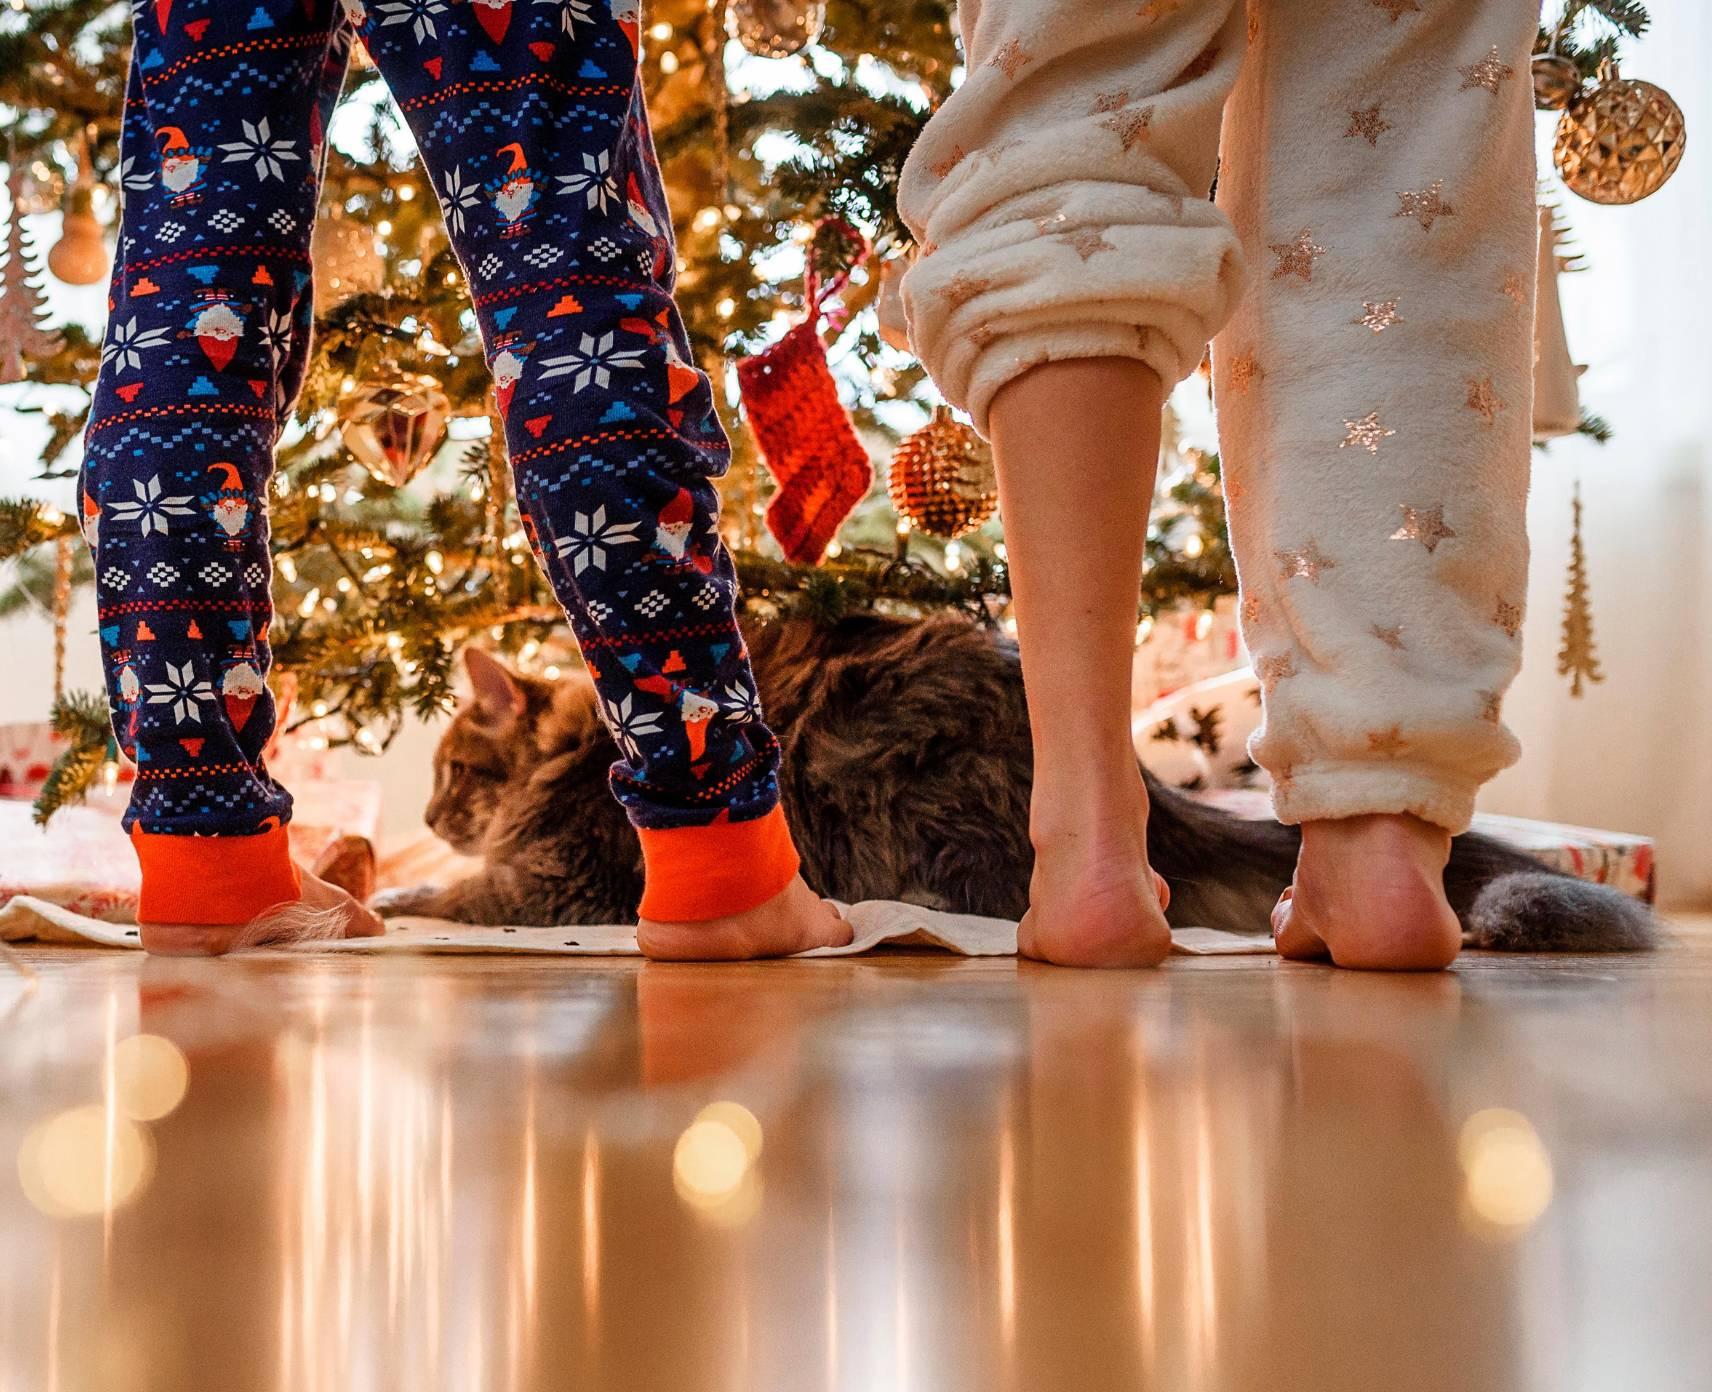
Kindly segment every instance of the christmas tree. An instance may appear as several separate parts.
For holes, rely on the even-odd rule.
[[[957,606],[989,619],[1003,611],[1007,583],[997,522],[951,542],[925,538],[893,513],[881,479],[817,568],[783,564],[762,525],[771,483],[736,405],[730,366],[804,318],[804,269],[828,276],[855,267],[829,351],[847,409],[876,459],[926,420],[935,400],[919,363],[883,336],[875,307],[884,265],[912,251],[894,205],[897,174],[928,113],[952,90],[960,61],[949,0],[657,0],[648,13],[642,61],[680,249],[679,302],[702,364],[720,384],[735,459],[725,486],[725,528],[758,618],[791,609],[829,618],[853,608]],[[554,601],[529,559],[498,434],[491,427],[491,382],[435,197],[381,81],[358,53],[336,123],[315,246],[316,345],[272,490],[276,667],[296,679],[296,716],[330,742],[382,749],[408,714],[433,715],[448,708],[456,649],[476,635],[538,670],[575,660]],[[88,212],[109,223],[129,178],[118,144],[129,36],[126,10],[103,0],[34,0],[25,13],[0,10],[0,102],[11,130],[9,261],[0,302],[8,375],[32,386],[73,388],[81,407],[10,400],[12,409],[40,410],[49,426],[38,477],[60,481],[74,475],[100,343],[84,325],[42,329],[20,217],[63,207],[88,237]],[[1168,453],[1148,555],[1144,610],[1208,603],[1235,588],[1215,455]],[[0,498],[0,561],[14,561],[0,612],[64,589],[63,539],[76,536],[76,518],[37,500]],[[1540,37],[1589,73],[1623,34],[1639,33],[1646,14],[1627,0],[1570,0],[1563,24]],[[87,787],[107,743],[95,699],[61,701],[58,712],[73,744],[50,804]],[[88,580],[88,562],[78,547],[69,583]],[[1587,20],[1612,32],[1582,41]]]
[[[383,85],[358,52],[336,122],[315,244],[316,339],[305,387],[280,450],[272,497],[276,667],[296,680],[295,724],[312,724],[318,738],[381,750],[409,713],[430,716],[448,708],[456,649],[476,635],[537,670],[576,660],[552,597],[528,557],[499,437],[490,425],[491,383],[433,193]],[[911,250],[894,204],[897,173],[933,106],[951,90],[958,62],[950,0],[659,1],[648,12],[642,62],[679,245],[678,299],[704,368],[729,387],[732,360],[758,350],[804,317],[804,270],[854,271],[829,351],[845,402],[868,450],[882,460],[898,437],[924,422],[934,400],[919,363],[882,339],[874,308],[882,263]],[[737,553],[752,614],[802,611],[824,618],[876,604],[904,611],[952,605],[992,620],[1006,603],[1004,554],[996,522],[950,543],[921,536],[892,514],[881,479],[818,568],[784,564],[761,525],[771,484],[729,389],[722,401],[735,455],[724,489],[726,537]],[[48,0],[0,31],[0,103],[14,111],[12,244],[21,266],[20,212],[102,201],[109,217],[128,176],[117,144],[128,40],[126,16],[102,0]],[[1148,607],[1212,598],[1234,587],[1213,459],[1178,460],[1168,485],[1175,499],[1154,539]],[[76,519],[39,501],[0,501],[0,560],[17,559],[10,598],[49,598],[59,540],[75,535]],[[100,344],[78,325],[44,337],[21,275],[13,274],[6,312],[29,321],[17,363],[27,383],[85,388],[94,380]],[[54,806],[90,784],[108,740],[98,701],[74,695],[55,709],[73,747],[46,801]],[[75,472],[85,405],[50,409],[40,477],[61,480]],[[73,582],[88,578],[81,553]]]

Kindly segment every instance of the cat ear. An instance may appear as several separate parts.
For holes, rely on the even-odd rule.
[[[523,689],[510,669],[492,655],[477,647],[466,647],[463,654],[466,669],[471,679],[474,697],[483,713],[492,719],[511,719],[521,714],[526,706]]]

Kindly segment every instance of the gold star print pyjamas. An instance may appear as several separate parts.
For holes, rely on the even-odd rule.
[[[1229,0],[984,0],[961,8],[969,77],[929,122],[904,171],[899,203],[922,249],[902,288],[913,344],[945,394],[983,429],[996,391],[1043,361],[1108,356],[1138,358],[1170,385],[1188,375],[1213,339],[1214,387],[1244,633],[1264,690],[1265,718],[1250,751],[1272,776],[1277,814],[1287,822],[1406,811],[1458,833],[1468,825],[1477,788],[1518,756],[1499,704],[1517,669],[1525,579],[1535,233],[1529,57],[1536,8],[1510,0],[1255,0],[1247,9]]]

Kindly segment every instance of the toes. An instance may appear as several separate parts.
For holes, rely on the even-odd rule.
[[[1168,910],[1171,899],[1171,892],[1170,887],[1165,878],[1156,872],[1152,872],[1156,893],[1161,911]]]
[[[1271,922],[1276,948],[1280,955],[1290,960],[1326,960],[1330,954],[1324,941],[1313,929],[1294,903],[1293,887],[1284,892],[1272,911]]]

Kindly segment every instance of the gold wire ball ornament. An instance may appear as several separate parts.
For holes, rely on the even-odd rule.
[[[826,15],[826,0],[732,0],[728,20],[730,31],[748,52],[762,57],[781,58],[797,53],[817,40],[823,28]]]
[[[395,369],[355,390],[341,405],[339,416],[341,440],[377,480],[395,487],[402,486],[423,469],[441,445],[450,411],[449,399],[437,380],[425,374],[406,373]]]
[[[1601,64],[1599,84],[1572,99],[1558,123],[1553,160],[1566,185],[1579,196],[1600,204],[1631,204],[1651,195],[1669,179],[1681,161],[1686,138],[1683,111],[1666,91],[1648,82],[1621,78],[1614,63]]]
[[[975,530],[995,514],[998,502],[997,481],[989,447],[971,427],[956,420],[948,406],[937,406],[929,423],[900,443],[891,460],[888,489],[895,512],[918,530],[943,539],[955,539]]]
[[[1575,63],[1561,53],[1550,52],[1534,55],[1531,61],[1531,73],[1536,110],[1564,110],[1581,88],[1581,74]]]

